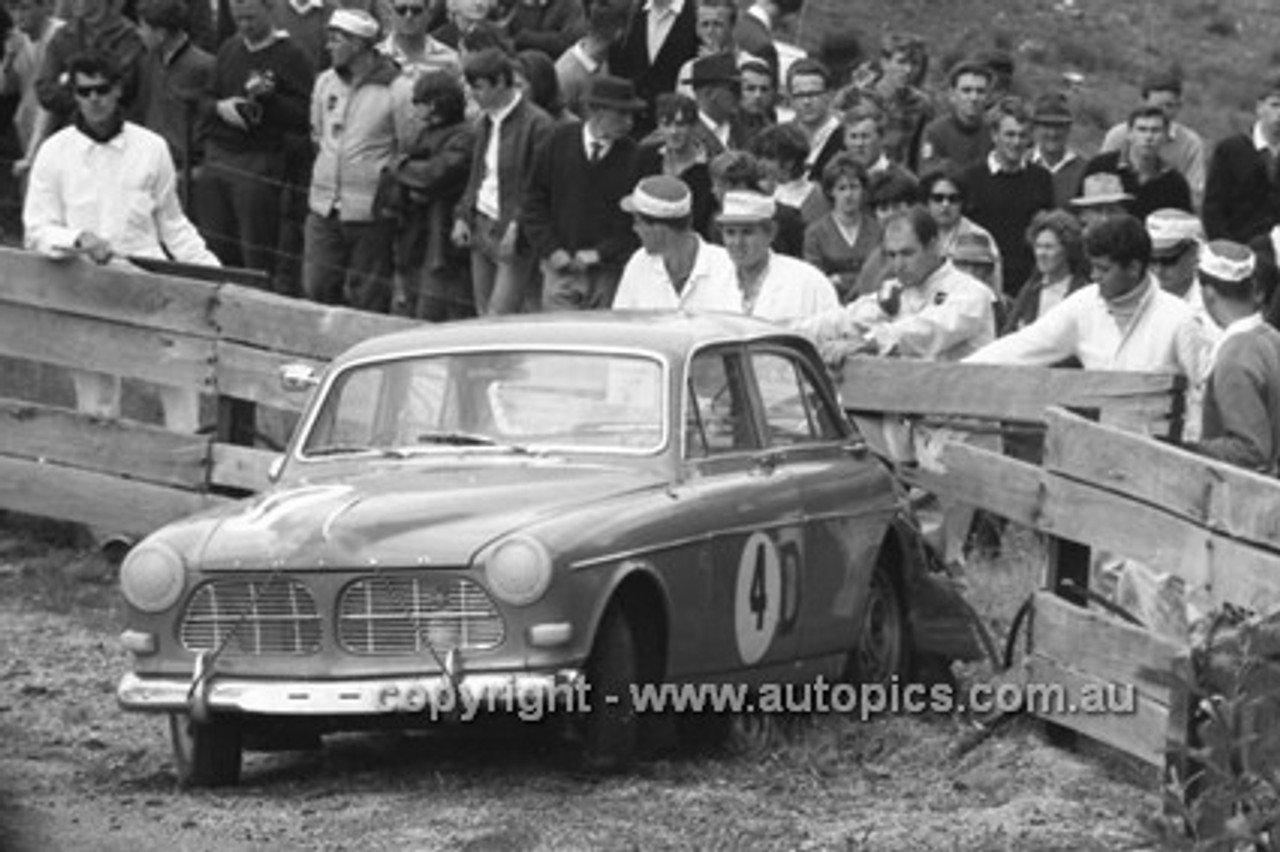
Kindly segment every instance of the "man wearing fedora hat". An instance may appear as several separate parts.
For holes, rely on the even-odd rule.
[[[1274,475],[1280,461],[1280,332],[1266,323],[1260,312],[1261,300],[1256,281],[1256,258],[1251,250],[1231,241],[1213,241],[1200,252],[1199,271],[1206,309],[1223,331],[1221,340],[1212,350],[1204,400],[1201,438],[1196,447],[1201,452],[1230,463]]]
[[[1118,175],[1102,172],[1086,176],[1083,180],[1080,194],[1070,201],[1070,206],[1086,228],[1102,221],[1120,216],[1128,215],[1128,206],[1134,197],[1125,190]]]
[[[1054,207],[1066,209],[1073,198],[1079,194],[1088,160],[1070,146],[1069,140],[1074,118],[1066,95],[1058,92],[1043,93],[1035,99],[1032,109],[1032,133],[1034,145],[1029,161],[1049,170],[1053,183]]]
[[[629,80],[606,75],[592,79],[581,103],[586,119],[559,124],[537,154],[527,190],[521,224],[540,262],[543,275],[542,305],[545,310],[605,308],[611,305],[619,276],[636,243],[629,216],[618,205],[634,186],[637,168],[636,144],[629,136],[635,114],[645,107]]]
[[[734,265],[744,313],[779,322],[795,321],[839,308],[839,300],[832,282],[817,268],[802,260],[775,253],[771,248],[776,229],[774,217],[777,205],[773,198],[762,193],[747,191],[730,191],[725,194],[717,220],[725,247]]]
[[[303,288],[308,297],[321,303],[335,303],[372,311],[388,312],[392,302],[392,250],[395,234],[395,220],[378,216],[373,203],[383,167],[389,166],[401,146],[398,117],[408,113],[412,90],[406,85],[396,86],[400,69],[376,48],[381,26],[371,14],[357,9],[336,9],[329,19],[327,40],[332,66],[318,77],[312,96],[312,136],[318,148],[309,191],[309,210],[304,235]]]
[[[699,110],[699,120],[693,132],[711,158],[727,150],[743,148],[746,141],[744,128],[738,119],[741,97],[741,77],[733,53],[721,53],[698,58],[693,63],[690,81]]]
[[[691,228],[692,193],[681,179],[665,175],[654,175],[640,179],[633,192],[621,201],[620,208],[632,216],[634,230],[641,244],[626,264],[612,305],[613,309],[639,309],[741,312],[743,305],[733,262],[723,247],[707,243]]]

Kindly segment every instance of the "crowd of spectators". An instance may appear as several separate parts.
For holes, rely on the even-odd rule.
[[[491,314],[632,306],[713,306],[801,324],[834,350],[1052,363],[1075,357],[1089,366],[1181,369],[1203,388],[1224,327],[1205,299],[1198,248],[1218,240],[1245,247],[1247,263],[1229,247],[1204,256],[1236,259],[1215,269],[1247,270],[1253,299],[1270,297],[1280,200],[1280,78],[1258,85],[1254,128],[1211,146],[1179,120],[1183,81],[1174,73],[1149,75],[1132,110],[1091,156],[1074,146],[1072,100],[1065,91],[1028,92],[1007,52],[973,55],[931,75],[928,45],[912,34],[889,32],[869,55],[835,37],[814,57],[775,37],[801,10],[802,0],[224,0],[12,0],[0,20],[5,35],[0,90],[6,101],[15,199],[26,193],[24,242],[40,250],[53,233],[90,261],[116,262],[134,252],[253,270],[265,287],[289,296],[436,321]],[[145,128],[169,157],[138,172],[148,187],[162,178],[173,183],[146,208],[130,209],[131,185],[100,215],[149,216],[161,223],[82,227],[64,208],[75,200],[64,159],[136,134]],[[1149,340],[1137,333],[1154,303],[1160,332]],[[1185,313],[1197,322],[1197,336],[1181,327]],[[1179,303],[1149,298],[1152,285]]]

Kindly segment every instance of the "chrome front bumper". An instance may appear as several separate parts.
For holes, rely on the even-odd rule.
[[[196,696],[192,681],[161,678],[141,678],[132,673],[125,674],[116,691],[121,708],[142,712],[189,712],[198,704],[212,711],[250,714],[318,716],[416,713],[442,720],[455,716],[470,717],[486,711],[549,712],[556,709],[570,709],[583,701],[586,682],[580,670],[564,669],[551,673],[467,674],[459,677],[455,687],[446,676],[335,681],[260,681],[214,675],[202,684]]]

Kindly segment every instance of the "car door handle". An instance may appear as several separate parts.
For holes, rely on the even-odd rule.
[[[774,472],[784,457],[781,452],[774,451],[759,453],[755,458],[756,467],[762,472],[766,474],[770,474]]]

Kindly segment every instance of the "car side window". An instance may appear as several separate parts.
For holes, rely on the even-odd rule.
[[[838,440],[842,435],[834,420],[835,416],[819,389],[794,355],[777,351],[765,351],[752,353],[752,364],[765,414],[768,444],[774,446]]]
[[[697,458],[758,448],[741,357],[735,352],[721,350],[699,353],[692,359],[688,376],[685,433],[685,452],[687,458]]]

